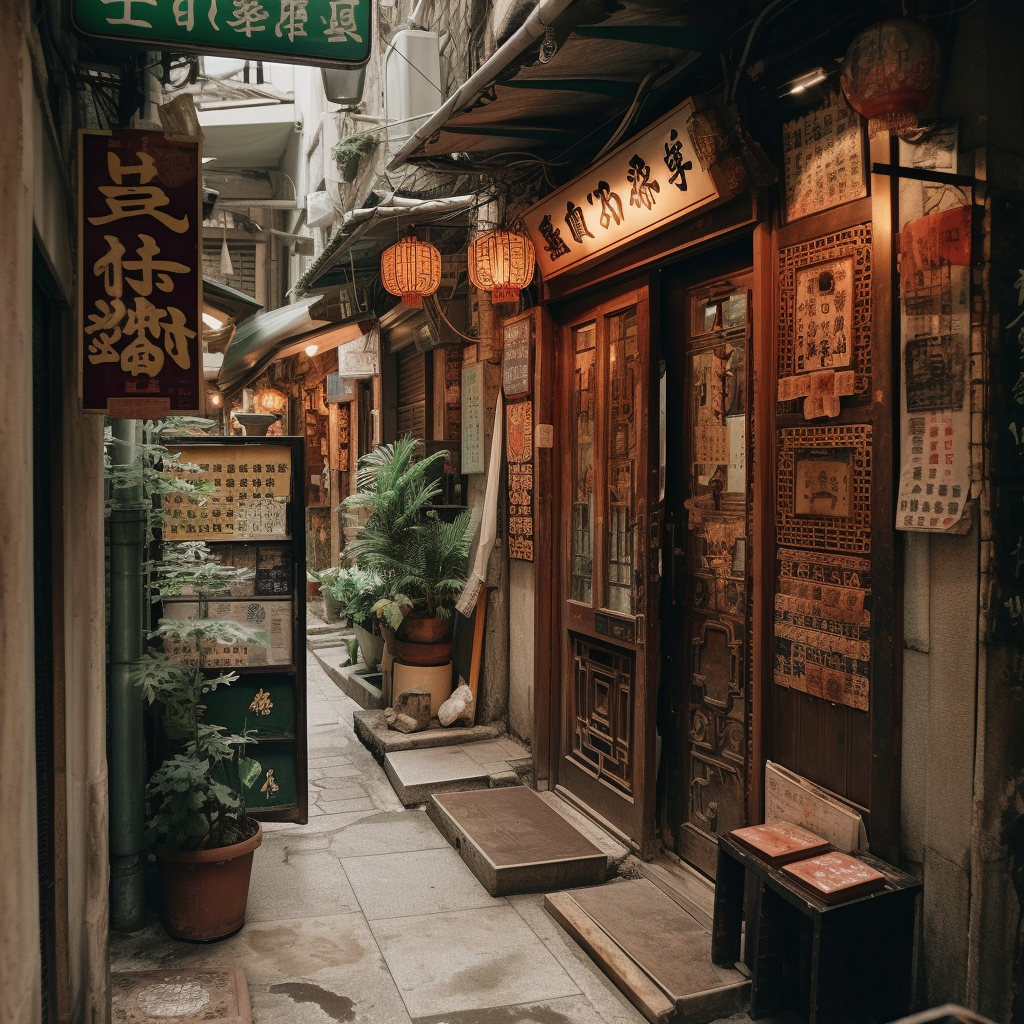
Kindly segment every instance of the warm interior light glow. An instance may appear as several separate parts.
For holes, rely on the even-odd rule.
[[[439,250],[429,243],[420,240],[414,235],[409,235],[381,253],[381,280],[387,291],[400,297],[403,303],[415,308],[422,308],[423,298],[436,293],[441,281],[441,256]]]
[[[309,357],[313,357],[318,351],[318,346],[315,344],[309,344],[304,349],[305,354]]]
[[[476,288],[489,292],[493,303],[511,303],[519,301],[521,290],[529,285],[533,277],[535,265],[535,253],[533,245],[529,238],[517,232],[494,230],[480,235],[471,241],[467,254],[469,277]]]
[[[223,400],[221,394],[217,393],[212,393],[209,397],[209,402],[211,406],[217,407],[221,406]]]

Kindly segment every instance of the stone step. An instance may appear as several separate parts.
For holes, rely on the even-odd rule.
[[[332,646],[321,648],[311,648],[311,652],[327,674],[338,687],[362,708],[374,710],[384,707],[380,683],[382,678],[381,673],[368,671],[365,665],[360,663],[354,666],[341,664],[348,659],[348,650],[346,646]]]
[[[431,796],[437,793],[489,788],[489,770],[455,746],[440,747],[390,752],[384,756],[385,772],[401,802],[406,806],[429,803]]]
[[[648,878],[615,881],[601,887],[552,893],[545,896],[545,908],[589,955],[651,1024],[685,1021],[689,1024],[703,1024],[741,1012],[748,1004],[750,983],[740,972],[711,963],[711,931]]]
[[[453,845],[487,891],[495,897],[530,892],[544,892],[568,886],[598,885],[606,880],[607,862],[606,855],[529,788],[518,786],[511,788],[434,794],[427,806],[427,812],[444,837]]]

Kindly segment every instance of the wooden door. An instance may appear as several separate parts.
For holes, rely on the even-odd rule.
[[[656,581],[651,574],[651,512],[657,500],[657,446],[649,445],[650,369],[647,289],[642,289],[582,312],[561,329],[559,372],[561,391],[561,579],[560,584],[561,706],[557,783],[568,795],[639,850],[649,851],[653,834],[653,742],[651,650],[656,649]]]
[[[662,707],[669,709],[674,735],[667,737],[669,793],[662,837],[684,858],[713,876],[717,859],[717,835],[747,823],[751,774],[751,496],[749,467],[751,395],[751,274],[745,273],[676,289],[671,301],[667,392],[675,397],[668,421],[667,566]]]

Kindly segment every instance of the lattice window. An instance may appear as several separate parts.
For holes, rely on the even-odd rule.
[[[574,398],[572,454],[572,480],[571,599],[589,604],[592,600],[594,492],[594,450],[596,423],[596,326],[592,323],[573,330],[575,360],[573,391]]]
[[[637,430],[637,312],[635,307],[608,318],[609,344],[608,386],[609,446],[607,482],[608,496],[608,539],[606,607],[622,614],[635,613],[634,576],[635,514],[638,443]]]

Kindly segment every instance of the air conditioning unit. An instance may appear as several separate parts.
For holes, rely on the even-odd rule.
[[[389,157],[401,149],[404,144],[441,104],[443,97],[441,89],[439,39],[437,33],[414,29],[404,29],[395,34],[386,53],[386,114],[388,122],[388,147]]]
[[[326,381],[326,402],[335,403],[349,401],[354,398],[356,389],[356,379],[348,377],[342,377],[338,372],[327,374]]]

